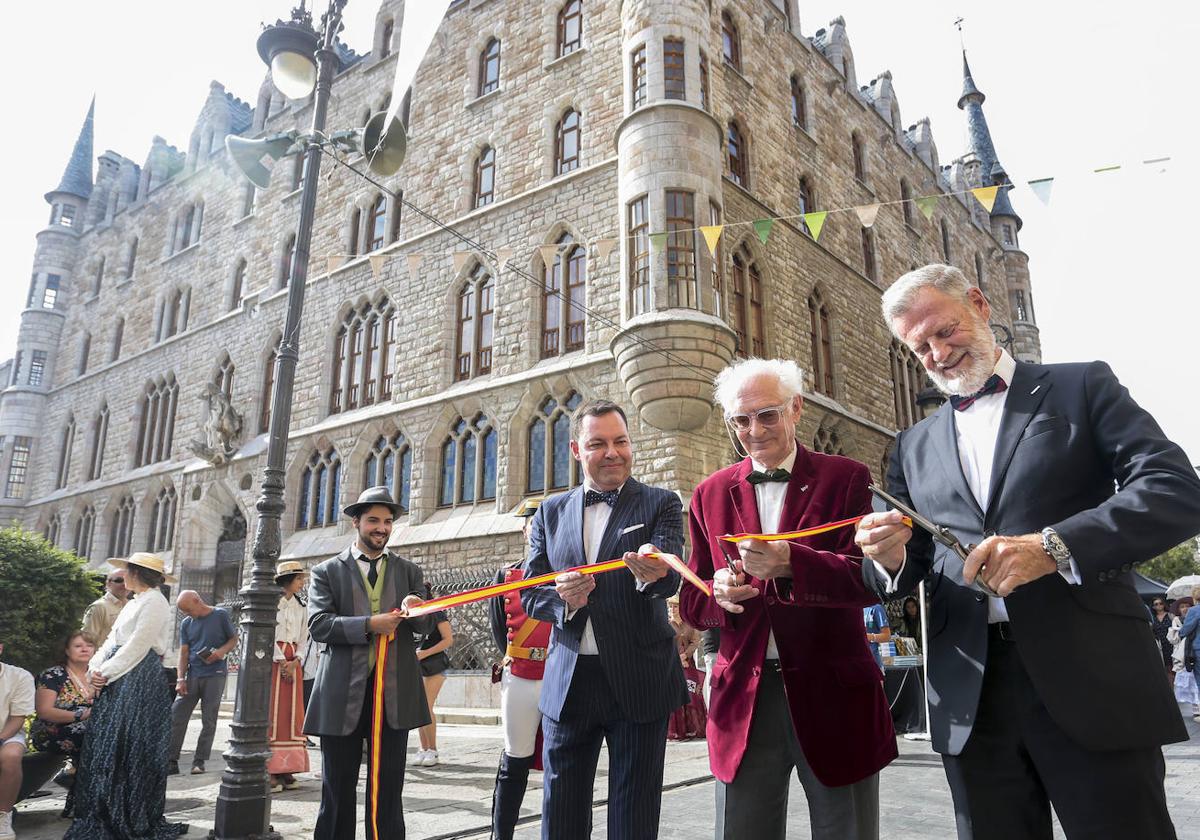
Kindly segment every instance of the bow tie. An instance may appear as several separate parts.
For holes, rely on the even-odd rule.
[[[619,494],[619,490],[596,491],[588,488],[585,493],[585,507],[602,501],[611,507],[615,506]]]
[[[986,395],[1000,393],[1006,390],[1008,385],[998,374],[993,373],[986,382],[983,387],[973,394],[967,396],[951,395],[949,399],[955,411],[962,411],[969,407],[979,398]]]
[[[790,480],[790,474],[788,470],[779,468],[762,471],[754,470],[750,472],[746,479],[750,484],[755,485],[767,482],[786,482]]]

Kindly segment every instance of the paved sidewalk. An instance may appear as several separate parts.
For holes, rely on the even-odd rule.
[[[404,793],[408,832],[412,840],[487,839],[495,766],[503,742],[499,726],[458,723],[438,727],[442,764],[434,768],[408,768]],[[924,743],[900,740],[901,757],[884,771],[881,778],[881,835],[909,840],[947,840],[955,835],[950,799],[938,757]],[[705,840],[711,835],[714,818],[713,780],[708,771],[706,743],[668,743],[660,837],[664,840]],[[190,823],[189,838],[204,838],[211,827],[223,763],[218,754],[208,764],[209,772],[200,776],[186,775],[200,722],[195,716],[181,761],[184,775],[170,778],[167,804],[170,818]],[[1180,840],[1200,840],[1200,728],[1188,718],[1191,741],[1166,748],[1168,798]],[[311,837],[320,796],[320,780],[302,774],[302,789],[275,795],[272,820],[276,831],[289,840]],[[68,824],[58,817],[64,796],[51,784],[52,795],[29,800],[21,805],[15,826],[20,840],[59,840]],[[540,837],[541,774],[533,773],[516,838],[527,840]],[[793,782],[789,810],[789,840],[810,838],[804,796],[797,782]],[[605,837],[607,781],[607,756],[603,751],[595,796],[594,837]],[[228,741],[231,704],[222,710],[216,742],[221,749]],[[311,750],[312,769],[319,772],[320,750]],[[415,750],[415,732],[409,746],[410,760]],[[469,715],[458,714],[457,720],[471,720]],[[359,783],[360,808],[364,787]]]

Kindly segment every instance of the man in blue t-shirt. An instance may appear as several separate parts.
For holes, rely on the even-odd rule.
[[[883,606],[878,603],[863,608],[864,622],[868,643],[877,664],[883,670],[883,663],[880,651],[880,643],[889,641],[891,637],[891,630]]]
[[[226,656],[238,642],[238,636],[227,610],[207,605],[196,591],[186,590],[178,594],[177,608],[186,615],[180,626],[180,651],[178,668],[177,695],[172,708],[172,726],[169,774],[179,774],[178,761],[189,721],[198,701],[202,710],[202,729],[194,752],[191,774],[205,773],[205,763],[209,758],[227,675]]]

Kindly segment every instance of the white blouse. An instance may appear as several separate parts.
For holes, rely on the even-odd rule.
[[[138,665],[151,649],[161,657],[169,647],[170,611],[167,601],[158,589],[154,588],[134,596],[120,612],[103,645],[89,663],[89,674],[100,673],[111,682],[118,679]]]
[[[307,619],[307,611],[297,598],[280,597],[277,612],[277,616],[273,654],[273,661],[282,661],[286,659],[279,643],[289,643],[295,645],[295,656],[301,656],[308,642]]]

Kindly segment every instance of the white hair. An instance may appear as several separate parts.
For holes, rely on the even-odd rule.
[[[788,401],[797,396],[803,396],[804,386],[804,372],[793,360],[748,358],[736,362],[723,369],[717,376],[714,382],[714,398],[727,415],[732,411],[736,403],[738,393],[747,382],[761,376],[771,376],[778,380],[781,390]]]
[[[883,316],[890,329],[894,320],[906,313],[921,290],[932,287],[952,297],[966,302],[972,285],[962,271],[953,266],[935,263],[918,268],[899,277],[882,295],[881,306]]]

